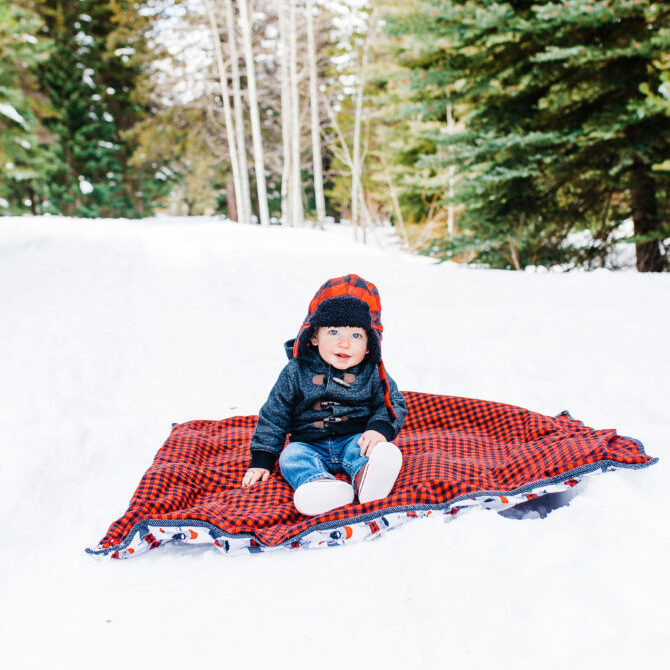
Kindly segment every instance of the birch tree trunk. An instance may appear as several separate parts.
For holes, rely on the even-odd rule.
[[[241,200],[241,186],[238,154],[233,126],[227,81],[227,75],[223,59],[220,39],[213,8],[210,0],[207,0],[206,4],[213,35],[223,105],[224,111],[224,121],[226,128],[226,133],[232,171],[235,195],[235,214],[237,215],[237,208]],[[232,208],[229,208],[229,214],[232,214]]]
[[[240,221],[240,218],[238,214],[236,198],[234,189],[234,185],[233,181],[229,179],[227,182],[226,189],[227,200],[228,218],[235,221]]]
[[[368,54],[371,28],[367,29],[364,40],[361,63],[355,97],[354,134],[352,152],[351,216],[355,239],[358,239],[359,215],[359,198],[362,199],[361,178],[361,129],[363,110],[363,93],[366,82]],[[363,241],[366,242],[366,232],[363,228]]]
[[[409,240],[405,224],[396,189],[393,183],[388,165],[382,155],[381,157],[381,161],[384,168],[385,177],[389,188],[389,192],[394,213],[397,220],[397,224],[401,231],[404,243],[406,247],[409,247]]]
[[[302,200],[301,168],[300,155],[300,114],[297,69],[297,41],[296,18],[296,0],[290,0],[289,9],[289,43],[290,93],[292,118],[291,131],[291,200],[293,225],[302,225],[304,221],[304,216]]]
[[[323,172],[321,148],[321,136],[319,118],[319,103],[317,61],[314,31],[313,8],[313,0],[307,0],[307,28],[310,95],[311,129],[314,189],[317,212],[317,226],[323,228],[326,216],[323,183]]]
[[[232,2],[231,0],[225,0],[226,23],[228,38],[232,77],[233,91],[233,102],[234,120],[236,140],[238,149],[241,192],[238,208],[242,222],[251,222],[251,207],[249,181],[249,171],[246,152],[245,132],[240,84],[239,61],[237,46],[237,37]]]
[[[292,196],[290,187],[291,177],[291,155],[290,124],[292,119],[288,59],[289,53],[288,25],[285,0],[276,0],[279,23],[279,30],[281,93],[282,158],[281,209],[283,225],[292,225]]]
[[[263,226],[269,225],[269,214],[262,140],[256,85],[254,60],[253,55],[251,32],[251,18],[248,11],[247,0],[239,0],[239,11],[240,23],[247,74],[249,111],[251,122],[254,153],[254,158],[260,222]]]

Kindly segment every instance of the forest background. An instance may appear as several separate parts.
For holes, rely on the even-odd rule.
[[[511,0],[433,0],[401,2],[397,0],[224,0],[0,0],[0,215],[58,215],[99,218],[138,218],[160,213],[184,215],[215,214],[260,225],[321,226],[328,220],[348,220],[361,240],[376,226],[393,224],[403,245],[414,252],[499,268],[556,267],[562,269],[616,267],[615,245],[624,240],[635,244],[638,271],[670,270],[670,5],[646,0]]]

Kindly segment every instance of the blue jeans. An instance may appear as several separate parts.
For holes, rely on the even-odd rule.
[[[359,469],[368,461],[367,457],[361,455],[360,448],[357,443],[362,433],[351,435],[336,436],[315,440],[310,443],[298,442],[290,442],[281,453],[279,459],[279,465],[281,473],[294,490],[301,485],[313,480],[323,478],[335,479],[332,473],[343,472],[353,481]]]

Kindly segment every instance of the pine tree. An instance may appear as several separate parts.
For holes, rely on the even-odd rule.
[[[45,182],[45,175],[49,161],[49,148],[46,144],[47,138],[40,121],[51,112],[48,103],[39,91],[35,73],[37,65],[49,56],[49,42],[40,35],[42,23],[36,11],[36,2],[8,2],[0,0],[0,213],[23,213],[28,211],[34,214],[40,213],[39,185]]]
[[[45,0],[44,12],[48,33],[55,43],[52,57],[40,68],[40,81],[58,114],[57,118],[48,121],[47,126],[57,137],[56,156],[47,185],[51,211],[65,214],[90,217],[113,216],[137,217],[151,213],[153,204],[166,189],[165,182],[155,179],[156,166],[131,166],[129,162],[135,147],[123,136],[146,114],[145,91],[141,89],[143,60],[146,56],[147,46],[142,34],[148,20],[140,15],[137,4],[126,0],[101,1],[97,0]]]
[[[669,53],[670,37],[666,27],[670,11],[666,4],[633,0],[563,0],[559,3],[518,0],[502,3],[487,0],[428,0],[417,13],[390,20],[391,33],[412,36],[423,45],[419,55],[406,58],[414,94],[422,99],[424,118],[440,120],[450,96],[464,113],[465,132],[449,136],[438,130],[425,136],[437,146],[435,153],[421,157],[416,164],[437,168],[453,163],[460,177],[455,199],[460,208],[455,238],[434,241],[429,251],[445,258],[469,249],[480,260],[498,268],[601,260],[611,243],[614,230],[627,218],[633,218],[639,271],[666,269],[668,255],[661,242],[668,235],[669,179],[652,168],[670,153],[670,118],[652,104],[643,87],[657,93],[662,83],[658,56]],[[594,241],[587,249],[572,248],[565,240],[569,232],[588,228]],[[435,92],[444,91],[443,99],[436,99]]]

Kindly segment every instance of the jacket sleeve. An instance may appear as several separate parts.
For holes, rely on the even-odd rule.
[[[289,431],[296,396],[297,388],[290,364],[284,367],[270,393],[267,400],[259,411],[259,418],[250,444],[251,456],[251,462],[249,467],[257,467],[272,470],[285,444],[286,436]]]
[[[399,390],[395,382],[386,370],[386,375],[389,385],[391,404],[396,414],[396,419],[392,420],[384,403],[384,391],[382,383],[378,376],[375,383],[372,403],[373,413],[369,419],[367,425],[367,430],[375,430],[385,436],[387,441],[391,441],[396,437],[402,426],[407,413],[406,401],[403,395]]]

